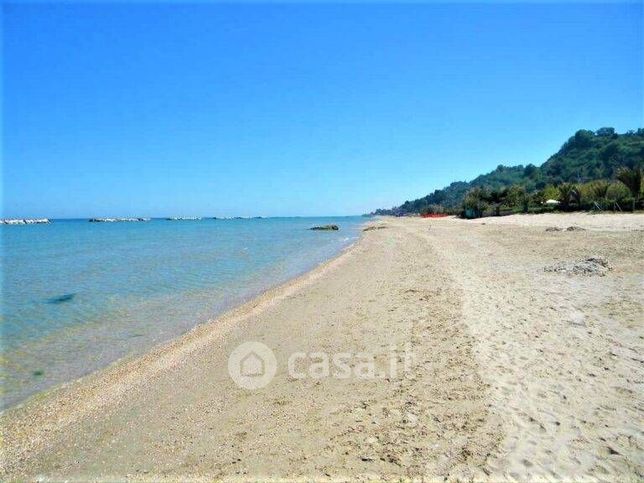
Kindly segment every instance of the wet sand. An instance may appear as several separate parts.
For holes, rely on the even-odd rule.
[[[517,216],[468,221],[449,219],[384,219],[374,222],[386,228],[368,231],[354,247],[313,271],[137,359],[122,361],[97,373],[37,397],[3,414],[3,479],[46,477],[56,479],[312,478],[316,479],[448,477],[489,479],[582,478],[639,480],[644,473],[642,428],[644,235],[644,215],[575,215]],[[268,385],[255,391],[238,387],[228,374],[228,356],[241,342],[261,341],[275,353],[278,371]],[[612,268],[601,277],[544,271],[551,264],[592,256],[604,257]],[[312,369],[321,354],[347,354],[352,370],[349,377],[327,377]],[[287,368],[291,355],[301,353],[297,373]],[[544,231],[553,225],[587,228],[579,231]],[[375,373],[357,371],[364,360],[373,362]]]

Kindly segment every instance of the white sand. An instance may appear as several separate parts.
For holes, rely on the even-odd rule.
[[[483,223],[495,225],[533,226],[542,227],[553,227],[566,228],[572,226],[579,226],[588,230],[603,231],[627,231],[640,230],[644,229],[643,222],[644,214],[622,213],[593,213],[577,212],[565,214],[557,213],[552,213],[532,215],[514,215],[498,217],[491,217],[478,220],[462,220],[455,218],[451,218],[455,221],[459,221],[466,224],[471,223]]]
[[[449,219],[385,219],[386,229],[368,231],[356,247],[320,268],[139,359],[121,362],[106,370],[32,400],[3,414],[3,478],[32,478],[39,474],[56,479],[140,479],[296,477],[309,478],[390,478],[437,477],[493,479],[641,479],[644,473],[642,428],[644,223],[644,215],[572,215],[519,216],[469,221]],[[388,368],[392,349],[398,361],[404,360],[406,346],[416,355],[407,377],[295,379],[287,372],[287,360],[293,352],[372,353],[379,368]],[[278,364],[277,375],[267,387],[250,392],[235,385],[228,375],[227,357],[242,341],[261,341],[274,351]],[[544,267],[560,260],[573,260],[592,255],[605,256],[614,268],[603,277],[587,277],[545,272]],[[546,232],[544,226],[584,226],[588,231]]]

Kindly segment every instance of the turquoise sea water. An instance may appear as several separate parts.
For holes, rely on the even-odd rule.
[[[148,222],[90,223],[86,220],[57,220],[47,225],[1,226],[2,320],[2,362],[1,366],[2,407],[13,405],[33,393],[91,372],[123,356],[140,353],[159,343],[177,336],[257,294],[308,270],[331,257],[356,240],[364,217],[341,217],[337,218],[287,218],[180,221],[153,220]],[[338,224],[340,231],[310,231],[309,226],[331,223]]]

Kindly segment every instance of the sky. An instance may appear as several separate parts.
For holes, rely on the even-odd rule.
[[[295,216],[360,214],[417,198],[457,180],[469,180],[502,164],[541,164],[577,130],[612,126],[619,132],[643,127],[642,3],[582,4],[300,4],[44,3],[2,3],[2,217],[179,216]]]

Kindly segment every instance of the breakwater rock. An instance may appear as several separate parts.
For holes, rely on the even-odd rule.
[[[330,231],[334,231],[339,230],[339,229],[338,225],[323,225],[319,226],[315,226],[310,228],[310,230],[315,230]]]
[[[48,219],[44,218],[37,219],[1,219],[0,224],[13,225],[20,225],[41,224],[47,224],[52,222]]]
[[[91,218],[88,222],[102,223],[125,222],[143,222],[150,221],[150,218]]]

